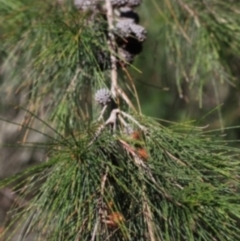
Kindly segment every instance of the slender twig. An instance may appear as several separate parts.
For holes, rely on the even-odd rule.
[[[103,116],[108,106],[106,104],[102,109],[98,118],[97,121],[99,121],[103,119]]]
[[[98,211],[99,216],[103,213],[102,208],[103,199],[104,193],[105,188],[108,174],[109,170],[109,167],[107,167],[105,173],[102,178],[101,185],[101,193],[100,191],[101,195],[100,202],[100,207]],[[99,223],[99,219],[98,216],[94,227],[94,228],[92,236],[91,241],[94,241],[97,234],[98,227],[100,222]]]
[[[122,111],[120,113],[125,117],[127,118],[137,125],[142,131],[146,131],[146,127],[143,126],[136,120],[130,115]]]
[[[66,94],[71,93],[75,90],[76,83],[78,76],[78,75],[81,71],[81,68],[78,68],[75,73],[75,74],[70,82],[70,83],[66,91]]]
[[[89,146],[91,146],[93,143],[99,136],[105,128],[107,126],[111,124],[113,125],[113,128],[115,131],[116,127],[117,117],[118,115],[121,111],[118,109],[114,109],[113,111],[112,109],[110,116],[106,122],[98,128],[98,129],[95,134],[93,139],[92,139],[88,145]]]
[[[135,113],[136,111],[136,110],[134,106],[129,98],[123,90],[118,86],[117,88],[117,92],[127,104]]]
[[[108,46],[110,51],[111,63],[111,92],[112,96],[116,101],[119,105],[119,102],[118,97],[121,96],[123,100],[127,103],[130,108],[136,112],[136,110],[128,97],[122,89],[118,86],[117,63],[117,46],[115,40],[115,38],[113,32],[114,26],[113,9],[111,4],[111,0],[105,0],[106,3],[107,15],[109,37]],[[116,130],[116,121],[114,121],[113,126],[113,130]]]
[[[180,23],[178,18],[175,12],[171,2],[170,0],[167,0],[165,1],[168,8],[171,14],[174,19],[176,24],[183,36],[187,41],[190,45],[192,41],[191,40]]]
[[[126,74],[131,85],[135,96],[138,107],[138,111],[140,112],[141,115],[141,109],[140,102],[137,92],[136,87],[133,80],[131,76],[125,67],[124,66],[123,70]]]
[[[109,169],[109,166],[108,168],[107,166],[106,171],[103,177],[102,176],[101,189],[101,196],[105,195],[104,194],[104,191],[106,183],[108,173]]]
[[[129,119],[139,127],[142,131],[146,131],[147,130],[146,127],[143,126],[136,120],[130,115],[124,112],[119,109],[113,109],[109,117],[105,123],[99,127],[95,134],[93,139],[92,139],[88,145],[89,146],[91,146],[93,143],[99,136],[105,128],[107,126],[111,124],[112,126],[113,124],[113,131],[117,130],[116,129],[116,125],[119,114]],[[126,126],[126,122],[120,116],[120,120],[123,125]]]
[[[118,120],[119,118],[120,123],[125,127],[128,127],[128,125],[126,121],[125,122],[124,118],[122,118],[119,114]]]
[[[99,224],[99,219],[97,218],[94,228],[92,236],[91,241],[94,241],[96,236]]]
[[[116,101],[118,96],[117,90],[118,86],[117,79],[118,78],[117,71],[117,59],[116,55],[117,51],[117,47],[115,42],[115,38],[113,32],[114,27],[113,20],[113,9],[111,4],[111,0],[105,0],[106,2],[107,15],[108,27],[109,38],[108,45],[110,51],[111,57],[111,92],[114,99],[115,97]]]
[[[181,0],[178,0],[179,3],[190,15],[191,16],[193,17],[197,27],[199,28],[201,26],[200,21],[198,15],[198,13],[193,9],[191,9],[189,5]]]
[[[149,237],[150,237],[150,241],[156,241],[154,233],[154,229],[153,225],[154,225],[152,220],[153,220],[151,209],[147,201],[147,198],[145,193],[144,191],[143,198],[144,213],[146,224],[147,222]],[[158,241],[162,241],[159,239],[158,237]]]
[[[177,163],[182,165],[183,166],[187,166],[186,163],[185,163],[178,158],[176,157],[166,150],[165,149],[166,154],[172,159],[176,161]]]

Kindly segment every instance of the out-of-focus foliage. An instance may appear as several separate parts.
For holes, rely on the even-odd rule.
[[[20,104],[39,116],[40,112],[45,115],[49,114],[52,121],[59,117],[63,122],[67,117],[72,124],[72,119],[80,116],[89,119],[92,114],[84,109],[86,106],[81,106],[81,101],[86,101],[89,97],[89,90],[88,86],[93,83],[98,87],[99,81],[103,81],[103,75],[98,72],[98,67],[92,66],[92,62],[96,61],[93,54],[97,46],[103,45],[101,42],[101,23],[95,25],[95,28],[85,26],[86,22],[83,20],[87,17],[85,13],[80,14],[73,8],[72,4],[54,1],[40,1],[40,2],[24,0],[25,1],[0,1],[1,6],[0,10],[1,14],[0,21],[5,23],[1,27],[1,50],[4,55],[4,63],[2,67],[3,82],[1,88],[3,94],[17,93],[27,87],[28,89],[28,98]],[[40,105],[44,103],[42,112]],[[88,48],[90,43],[93,48]],[[65,127],[58,126],[63,130]],[[79,109],[75,108],[79,105]]]
[[[224,103],[220,108],[215,110],[209,117],[201,121],[205,124],[211,124],[213,128],[237,124],[239,104],[239,87],[240,67],[239,63],[240,49],[240,1],[206,0],[152,0],[150,1],[144,1],[140,11],[143,25],[148,29],[148,36],[143,55],[140,56],[137,63],[137,67],[141,70],[142,74],[135,74],[137,80],[140,97],[143,106],[144,112],[156,117],[177,121],[195,118],[198,120],[209,111]]]

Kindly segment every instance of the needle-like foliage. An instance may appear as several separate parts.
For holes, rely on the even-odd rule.
[[[145,2],[145,7],[141,11],[146,17],[145,25],[149,28],[150,36],[147,41],[147,45],[148,52],[146,55],[147,60],[141,65],[146,66],[147,61],[148,72],[143,73],[145,78],[149,78],[149,75],[155,75],[155,70],[159,71],[157,79],[159,84],[165,81],[167,86],[174,79],[178,89],[178,93],[181,98],[186,97],[193,100],[197,99],[201,108],[204,104],[203,94],[206,86],[211,85],[215,90],[213,92],[215,101],[220,104],[218,86],[225,82],[233,86],[239,86],[233,71],[232,64],[233,59],[238,59],[240,52],[240,1],[208,0],[175,0],[151,0],[149,3]],[[147,5],[150,5],[148,9]]]
[[[166,128],[157,121],[142,115],[134,83],[126,67],[131,63],[121,58],[119,48],[134,55],[142,52],[142,41],[130,34],[121,37],[114,27],[121,17],[112,6],[111,0],[99,1],[99,11],[79,11],[67,1],[58,1],[0,0],[0,21],[5,23],[0,27],[1,50],[3,54],[1,70],[3,80],[1,84],[3,91],[11,95],[26,90],[26,97],[14,106],[26,110],[26,119],[36,119],[42,122],[42,126],[50,129],[53,133],[41,133],[52,140],[48,145],[24,142],[23,146],[29,148],[40,146],[46,150],[44,162],[12,177],[0,181],[0,187],[10,186],[18,196],[18,206],[13,207],[6,222],[4,236],[7,241],[17,236],[19,241],[25,240],[32,236],[32,240],[67,241],[127,240],[136,241],[227,241],[240,240],[240,229],[237,224],[240,217],[240,196],[239,163],[240,151],[210,135],[201,128],[196,128],[185,125],[176,125],[174,129]],[[218,32],[215,25],[218,20],[215,13],[221,2],[210,1],[213,7],[203,1],[195,1],[183,3],[179,0],[172,10],[172,5],[175,1],[161,1],[175,19],[177,30],[171,26],[165,29],[164,36],[169,42],[165,50],[174,52],[168,60],[175,56],[177,73],[180,70],[195,81],[201,84],[201,76],[209,73],[212,77],[217,71],[225,71],[219,60],[219,48],[217,36],[211,37],[209,26],[213,34]],[[192,51],[185,51],[200,46],[206,46],[206,52],[202,52],[202,56],[194,56]],[[200,14],[187,17],[193,7],[208,9]],[[192,61],[187,73],[182,66],[181,58],[186,58]],[[210,25],[198,31],[191,31],[205,19]],[[34,130],[31,121],[17,124],[24,128]],[[145,34],[144,28],[134,23],[135,35],[139,29]],[[179,25],[178,18],[187,23],[185,29]],[[220,11],[226,11],[230,5],[226,4]],[[188,41],[180,45],[184,38]],[[21,200],[25,200],[23,205],[19,205]],[[180,6],[185,8],[186,12],[181,10]],[[207,61],[212,59],[211,66]],[[233,41],[233,47],[238,43]],[[37,128],[36,133],[42,132]]]
[[[14,220],[23,225],[21,236],[26,237],[30,232],[34,232],[38,240],[92,240],[133,240],[238,240],[240,232],[236,225],[236,221],[240,217],[239,202],[239,160],[239,151],[216,141],[210,136],[203,136],[197,132],[183,135],[165,128],[151,120],[145,119],[143,123],[148,123],[146,136],[144,141],[137,141],[125,133],[117,133],[114,137],[106,131],[89,147],[90,135],[86,130],[75,135],[75,141],[70,137],[64,145],[56,144],[52,151],[51,157],[47,162],[26,171],[27,178],[22,181],[15,187],[19,195],[23,196],[34,193],[34,197],[27,205],[23,211],[13,214]],[[118,213],[123,218],[116,225],[110,213]],[[145,160],[138,150],[140,143],[147,153]],[[17,177],[4,181],[4,185],[12,181],[16,182],[22,179],[22,174]],[[106,222],[101,222],[103,217]]]

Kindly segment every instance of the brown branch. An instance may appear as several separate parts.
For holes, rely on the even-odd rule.
[[[150,239],[150,241],[156,241],[155,235],[154,232],[154,224],[152,220],[153,220],[151,209],[147,201],[146,195],[144,191],[144,198],[143,196],[144,200],[143,202],[144,208],[144,217],[148,227],[148,231]],[[159,239],[158,237],[158,241],[162,241]]]
[[[103,216],[101,215],[104,214],[104,213],[102,209],[103,197],[106,184],[108,174],[109,170],[109,169],[107,166],[106,171],[102,178],[101,183],[101,190],[100,192],[101,196],[99,201],[97,202],[100,202],[100,207],[98,211],[99,216]],[[94,228],[92,236],[91,241],[94,241],[96,237],[98,229],[100,222],[99,223],[99,219],[98,216],[94,227]]]
[[[116,56],[117,50],[117,46],[116,46],[114,34],[112,32],[114,28],[113,19],[113,9],[111,4],[111,0],[105,0],[106,2],[107,15],[108,27],[109,38],[108,45],[110,51],[111,61],[111,92],[114,99],[115,97],[116,101],[118,96],[117,90],[118,88],[117,77],[118,79],[117,70],[117,60]]]

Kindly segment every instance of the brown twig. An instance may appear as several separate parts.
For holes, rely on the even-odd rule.
[[[146,127],[145,127],[142,125],[135,119],[130,115],[122,111],[121,110],[121,115],[122,115],[126,118],[130,120],[138,126],[141,130],[145,132],[146,131],[147,131]]]
[[[89,146],[91,146],[93,143],[100,135],[105,128],[107,126],[111,124],[113,125],[113,128],[115,131],[116,127],[117,117],[120,112],[122,112],[118,109],[113,109],[110,115],[110,116],[107,121],[98,128],[93,138],[88,145]]]
[[[155,235],[154,232],[154,225],[152,220],[153,220],[151,209],[147,201],[146,195],[144,191],[143,198],[144,214],[145,220],[147,224],[149,236],[150,237],[150,241],[156,241]],[[162,241],[159,238],[157,239],[160,241]]]
[[[103,213],[102,207],[103,199],[104,192],[106,184],[108,173],[109,172],[109,168],[107,166],[105,173],[102,178],[101,185],[101,190],[100,192],[101,196],[99,201],[100,203],[100,207],[98,211],[99,216],[101,216]],[[99,223],[99,219],[98,216],[94,227],[92,236],[91,241],[94,241],[96,237],[99,225],[100,221]]]
[[[110,51],[111,57],[111,91],[113,98],[115,98],[117,101],[118,94],[117,90],[118,86],[117,79],[118,78],[117,71],[117,56],[116,58],[117,50],[117,46],[116,46],[114,34],[112,32],[114,28],[113,19],[113,9],[111,4],[111,0],[105,0],[106,2],[107,15],[108,27],[109,38],[108,45]]]
[[[136,112],[136,110],[134,106],[129,98],[125,92],[118,86],[117,87],[117,91],[118,95],[122,96],[121,97],[133,111]]]
[[[130,83],[132,87],[136,100],[138,108],[138,110],[140,113],[141,115],[141,109],[140,102],[137,92],[136,87],[133,80],[131,76],[125,67],[124,66],[123,70],[127,76]],[[135,112],[135,109],[134,110]]]

